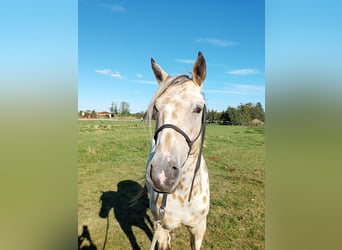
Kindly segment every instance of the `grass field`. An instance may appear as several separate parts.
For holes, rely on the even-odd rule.
[[[79,152],[78,181],[78,232],[80,249],[140,249],[148,249],[150,245],[152,229],[151,225],[152,215],[146,207],[148,201],[144,200],[136,207],[132,208],[127,206],[127,202],[136,194],[143,182],[146,161],[149,153],[149,146],[151,135],[148,127],[144,122],[126,121],[88,121],[80,120],[78,143]],[[265,224],[264,160],[265,156],[264,147],[265,137],[263,128],[232,126],[207,125],[205,145],[203,152],[209,171],[211,194],[210,211],[207,220],[207,231],[203,240],[202,249],[265,249],[265,244],[264,228]],[[189,249],[189,235],[185,227],[175,230],[176,237],[171,242],[173,249]],[[105,195],[100,203],[102,191]],[[102,217],[98,215],[101,209]]]

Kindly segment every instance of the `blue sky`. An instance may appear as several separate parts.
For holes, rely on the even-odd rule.
[[[194,62],[197,56],[198,51],[202,51],[207,63],[207,77],[202,90],[204,94],[208,108],[220,111],[224,110],[229,106],[235,107],[241,103],[260,102],[265,108],[265,82],[264,77],[265,69],[264,65],[265,25],[264,1],[254,0],[224,1],[182,1],[178,0],[170,1],[140,1],[122,0],[118,1],[94,0],[79,0],[78,16],[79,20],[78,27],[79,34],[78,41],[78,110],[84,110],[109,111],[112,101],[118,104],[122,101],[129,102],[131,113],[145,111],[151,98],[158,87],[149,64],[152,56],[160,66],[171,75],[180,74],[190,74]]]

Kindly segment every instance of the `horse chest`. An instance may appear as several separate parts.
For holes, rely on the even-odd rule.
[[[183,204],[181,201],[180,203],[178,198],[175,199],[170,196],[169,203],[165,210],[165,214],[164,219],[161,221],[165,228],[172,229],[176,228],[182,225],[193,227],[201,221],[207,216],[209,209],[209,199],[204,201],[199,197],[192,197],[195,199],[190,202],[186,199]]]

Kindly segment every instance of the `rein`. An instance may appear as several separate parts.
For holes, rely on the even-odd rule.
[[[202,113],[201,124],[201,128],[197,136],[192,140],[189,137],[185,132],[176,126],[172,124],[165,124],[161,126],[155,131],[154,138],[155,143],[157,143],[158,135],[163,129],[168,128],[174,129],[177,132],[183,136],[187,143],[189,147],[189,150],[187,158],[183,164],[182,168],[183,166],[187,160],[191,152],[193,144],[194,144],[200,136],[201,134],[201,144],[193,176],[189,194],[188,202],[190,202],[194,183],[195,178],[201,164],[202,153],[206,128],[206,114],[207,112],[206,105],[204,105]],[[158,219],[163,219],[165,213],[165,209],[167,200],[167,193],[163,193],[162,203],[159,209],[160,218]],[[159,193],[157,193],[157,199],[155,200],[158,200]]]

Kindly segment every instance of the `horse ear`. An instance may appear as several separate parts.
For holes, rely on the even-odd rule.
[[[165,79],[169,77],[169,75],[157,64],[153,58],[151,58],[151,64],[153,71],[153,72],[158,83],[161,84]]]
[[[192,71],[192,77],[194,82],[200,86],[201,86],[206,77],[206,63],[205,58],[204,58],[202,53],[199,50],[198,55],[196,62],[194,64]]]

